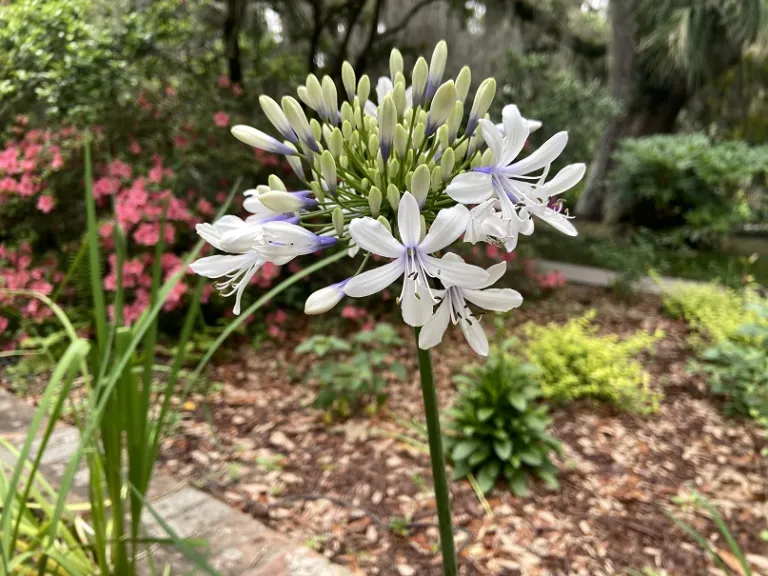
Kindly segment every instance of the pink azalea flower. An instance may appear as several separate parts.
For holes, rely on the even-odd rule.
[[[213,115],[214,124],[218,127],[228,127],[230,120],[229,116],[226,112],[220,111]]]
[[[8,319],[6,317],[0,316],[0,332],[4,332],[7,328],[9,323]]]
[[[215,210],[212,204],[207,200],[203,198],[200,198],[197,203],[196,208],[199,213],[204,216],[209,216],[214,214]]]
[[[142,148],[138,141],[132,140],[129,146],[129,150],[133,155],[137,155],[141,153],[142,152]]]
[[[55,205],[54,199],[48,195],[43,195],[38,198],[37,209],[44,213],[50,213],[53,209]]]
[[[232,85],[232,94],[236,97],[237,97],[243,94],[243,90],[241,86],[237,83]]]
[[[226,88],[230,85],[230,81],[228,76],[226,75],[220,75],[218,78],[217,82],[219,87],[222,88]]]

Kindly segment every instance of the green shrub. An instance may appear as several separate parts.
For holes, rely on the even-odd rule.
[[[616,335],[599,335],[597,326],[591,324],[596,312],[592,311],[563,325],[551,323],[544,327],[529,323],[522,328],[528,339],[524,348],[530,362],[540,369],[539,377],[544,395],[559,403],[585,397],[608,401],[628,411],[642,413],[654,412],[658,405],[659,395],[649,389],[650,376],[633,356],[651,347],[655,341],[663,337],[663,333],[648,334],[641,331],[623,341]]]
[[[386,395],[383,391],[386,383],[386,375],[390,374],[402,380],[407,376],[405,366],[392,360],[390,353],[392,347],[401,344],[402,340],[391,325],[379,322],[373,330],[359,332],[348,341],[332,336],[316,335],[307,339],[296,348],[298,354],[309,354],[322,361],[315,363],[306,376],[306,381],[315,381],[322,386],[314,401],[316,407],[328,410],[329,416],[337,415],[343,418],[349,417],[365,406],[375,409],[382,405],[386,399]]]
[[[674,241],[684,240],[693,245],[715,245],[725,235],[754,218],[748,202],[748,191],[765,177],[768,168],[768,146],[750,148],[745,142],[733,141],[714,144],[703,134],[663,135],[623,140],[614,157],[616,165],[612,173],[614,192],[609,198],[606,219],[644,226],[657,230],[676,231]]]
[[[665,309],[672,317],[684,320],[707,342],[711,343],[730,338],[748,339],[748,335],[738,335],[737,332],[744,323],[761,323],[762,321],[750,305],[767,302],[752,291],[741,292],[714,284],[691,284],[681,286],[665,294],[663,300]]]
[[[708,377],[708,382],[714,394],[725,397],[724,408],[728,414],[749,417],[768,428],[768,304],[750,311],[759,319],[754,323],[746,323],[730,338],[722,340],[702,353],[697,365]]]
[[[446,439],[446,449],[454,464],[454,479],[461,479],[473,472],[483,493],[491,490],[502,475],[511,489],[519,496],[526,494],[529,474],[536,475],[552,488],[557,488],[556,468],[550,460],[550,452],[560,450],[559,442],[546,431],[550,425],[547,406],[538,401],[542,393],[534,375],[536,370],[533,366],[520,363],[506,351],[517,342],[513,339],[492,348],[485,364],[468,368],[465,374],[455,376],[454,380],[459,386],[460,394],[449,413],[453,418],[449,426],[451,433]]]

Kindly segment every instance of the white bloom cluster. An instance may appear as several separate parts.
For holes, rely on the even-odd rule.
[[[472,307],[505,312],[523,303],[517,290],[490,288],[505,274],[505,262],[486,269],[467,263],[455,253],[438,254],[463,236],[465,243],[489,242],[513,251],[520,236],[533,233],[535,216],[568,235],[577,235],[557,196],[577,184],[586,172],[583,164],[568,165],[547,181],[551,165],[567,145],[567,132],[558,132],[537,149],[520,158],[530,133],[541,123],[524,119],[515,105],[504,106],[500,125],[487,118],[496,90],[494,78],[485,79],[479,86],[468,114],[463,113],[471,82],[471,71],[465,66],[455,79],[443,80],[447,56],[447,43],[439,42],[430,61],[418,58],[408,87],[399,50],[391,51],[389,77],[381,77],[375,86],[376,104],[370,100],[371,82],[365,74],[357,80],[353,67],[345,62],[341,71],[345,98],[340,105],[337,87],[327,75],[321,80],[311,73],[296,95],[317,117],[309,119],[298,100],[286,95],[279,104],[267,96],[259,98],[264,114],[280,135],[279,139],[248,126],[235,126],[231,133],[244,143],[285,157],[306,189],[290,192],[277,176],[270,176],[267,184],[245,192],[244,208],[252,214],[245,221],[232,215],[198,227],[198,233],[215,248],[228,254],[201,258],[191,266],[198,274],[223,280],[216,286],[226,294],[236,294],[235,312],[239,314],[242,291],[265,261],[283,265],[297,256],[338,245],[354,254],[367,253],[357,275],[311,294],[304,309],[309,314],[325,313],[345,297],[367,297],[402,279],[402,289],[398,300],[405,323],[421,328],[419,344],[424,349],[439,344],[449,323],[458,324],[472,348],[479,354],[487,355],[488,341]],[[392,260],[381,266],[365,271],[370,254]]]

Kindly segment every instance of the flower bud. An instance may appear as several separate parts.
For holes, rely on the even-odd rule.
[[[325,192],[317,181],[313,181],[310,183],[310,187],[314,195],[318,202],[324,202],[325,198]]]
[[[327,150],[322,153],[320,161],[321,167],[321,172],[326,184],[328,191],[333,194],[336,192],[337,180],[336,166],[334,158],[330,151]]]
[[[386,168],[385,163],[381,154],[381,153],[380,149],[377,153],[375,160],[376,164],[377,173],[383,175],[385,174],[385,170]]]
[[[379,188],[375,186],[372,186],[368,194],[368,202],[372,217],[377,218],[379,214],[383,198],[382,194]]]
[[[352,127],[351,123],[347,120],[345,120],[342,124],[341,133],[342,131],[343,138],[348,139],[350,139],[352,135]]]
[[[332,132],[330,138],[327,142],[327,148],[335,158],[339,158],[341,156],[343,149],[343,136],[341,131],[337,126]]]
[[[403,73],[403,58],[401,53],[397,48],[393,48],[390,54],[389,64],[390,68],[390,78],[394,81],[398,73]]]
[[[268,185],[270,190],[287,191],[287,188],[279,177],[271,173],[268,178]]]
[[[412,101],[414,108],[423,105],[426,89],[427,78],[429,70],[427,62],[423,57],[419,57],[414,66],[412,74]]]
[[[286,116],[281,108],[273,99],[265,95],[259,96],[259,102],[264,113],[268,119],[284,138],[294,143],[298,143],[298,138]]]
[[[296,176],[300,179],[304,181],[305,175],[302,162],[300,158],[296,156],[286,156],[286,160]]]
[[[471,85],[471,72],[469,66],[464,66],[459,73],[456,80],[457,98],[463,105]]]
[[[472,157],[470,161],[470,168],[475,169],[481,167],[482,163],[482,155],[478,153],[477,153],[472,156]]]
[[[425,124],[420,123],[415,126],[413,131],[412,138],[413,146],[417,149],[421,147],[424,141],[425,137]]]
[[[389,163],[389,167],[388,172],[389,178],[392,179],[396,178],[400,168],[400,162],[394,157]]]
[[[323,118],[327,118],[327,108],[324,99],[323,91],[319,79],[313,74],[309,74],[307,78],[306,85],[307,90],[310,101],[310,107],[320,114]]]
[[[373,178],[373,184],[381,189],[383,187],[383,183],[381,175],[382,174],[378,171],[374,173]]]
[[[489,148],[483,152],[482,157],[481,166],[487,166],[491,165],[494,161],[494,155],[492,150]]]
[[[436,137],[441,149],[447,149],[450,145],[448,134],[448,127],[443,124],[437,131]]]
[[[360,137],[360,133],[356,131],[353,131],[349,139],[351,146],[356,149],[360,148],[361,139]]]
[[[322,136],[322,128],[319,122],[313,117],[310,121],[310,128],[314,137],[316,141],[320,141]]]
[[[377,221],[381,223],[391,234],[392,230],[390,222],[383,216],[378,216]]]
[[[424,123],[426,126],[428,116],[427,112],[423,109],[419,109],[418,113],[417,122],[420,123]]]
[[[420,206],[423,206],[428,194],[430,186],[430,173],[429,169],[426,165],[422,164],[414,171],[410,186],[410,191]]]
[[[390,183],[387,188],[387,200],[392,208],[394,212],[397,212],[399,206],[400,198],[400,193],[396,186]]]
[[[344,232],[344,227],[345,219],[341,207],[337,206],[332,213],[332,222],[336,232],[339,237],[343,236]]]
[[[424,216],[425,215],[420,215],[420,237],[419,241],[423,240],[426,235],[426,220]]]
[[[302,208],[307,206],[308,199],[299,197],[283,191],[270,191],[259,195],[259,199],[266,208],[279,213],[294,212]]]
[[[455,150],[456,162],[462,162],[466,155],[468,147],[468,141],[464,139],[461,144],[454,149]]]
[[[463,116],[463,104],[459,101],[457,101],[454,106],[453,110],[446,123],[448,130],[448,139],[451,144],[455,141]]]
[[[328,76],[324,76],[322,82],[322,89],[323,99],[325,103],[325,107],[327,112],[327,120],[331,123],[335,125],[338,123],[338,116],[339,116],[337,91],[334,81]]]
[[[363,122],[364,118],[361,107],[356,100],[354,107],[354,122],[355,126],[358,130],[363,128],[364,124]]]
[[[392,98],[387,95],[381,104],[379,124],[380,144],[380,148],[384,162],[388,159],[394,142],[396,126],[397,126],[397,111]]]
[[[296,149],[281,142],[269,135],[255,128],[244,125],[237,125],[232,127],[231,132],[233,136],[242,142],[256,148],[269,152],[281,154],[288,156],[297,154]]]
[[[405,176],[404,180],[406,188],[406,189],[410,190],[411,188],[412,181],[413,177],[413,172],[409,171]]]
[[[362,190],[367,191],[371,186],[370,182],[367,178],[363,178],[360,182],[360,186]]]
[[[455,151],[451,148],[447,148],[443,153],[440,164],[441,176],[444,181],[449,178],[453,170],[455,163]]]
[[[452,79],[442,85],[437,91],[431,104],[427,120],[426,133],[429,136],[435,133],[438,127],[444,123],[452,111],[457,98],[455,86]]]
[[[302,85],[297,87],[297,94],[302,102],[307,106],[314,109],[314,104],[312,100],[306,87]]]
[[[441,83],[446,64],[448,51],[447,45],[445,41],[440,41],[436,46],[434,50],[430,61],[426,92],[426,101],[428,102],[436,92],[437,88]]]
[[[470,113],[466,129],[465,134],[472,135],[476,129],[479,119],[485,116],[494,98],[496,87],[496,83],[494,78],[487,78],[478,88]]]
[[[351,103],[355,96],[356,78],[354,70],[348,61],[344,61],[341,72],[343,85],[348,99]]]
[[[405,164],[408,166],[413,166],[414,162],[413,163],[414,157],[414,150],[410,148],[407,152],[405,160]]]
[[[405,128],[401,124],[397,124],[395,131],[394,147],[397,154],[400,158],[404,158],[406,154],[407,150],[406,151],[407,143],[408,133]]]
[[[405,111],[405,108],[407,103],[406,96],[405,81],[400,82],[396,83],[392,95],[392,97],[396,107],[398,117],[402,117]]]
[[[343,123],[345,121],[351,124],[354,120],[353,109],[349,102],[345,101],[341,103],[341,117]]]
[[[441,172],[440,168],[435,166],[431,173],[431,187],[432,191],[437,192],[440,188],[442,184]]]
[[[310,127],[305,114],[298,102],[293,98],[289,96],[284,96],[281,102],[283,110],[290,123],[300,140],[310,149],[315,152],[319,152],[319,147]]]
[[[305,314],[312,315],[325,313],[330,310],[343,299],[345,295],[343,289],[347,281],[345,281],[325,287],[311,294],[307,299],[305,303]]]
[[[358,85],[357,94],[359,99],[360,105],[364,105],[367,100],[368,100],[371,86],[369,77],[367,75],[363,75],[360,79]]]
[[[380,147],[379,139],[377,135],[371,134],[368,141],[368,151],[370,156],[375,157]]]

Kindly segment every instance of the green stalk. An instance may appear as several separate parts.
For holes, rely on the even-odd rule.
[[[457,576],[457,563],[453,535],[450,502],[440,427],[439,414],[431,357],[429,350],[422,350],[418,345],[419,334],[421,329],[417,327],[414,331],[418,356],[422,391],[427,428],[436,504],[437,507],[444,576]]]

